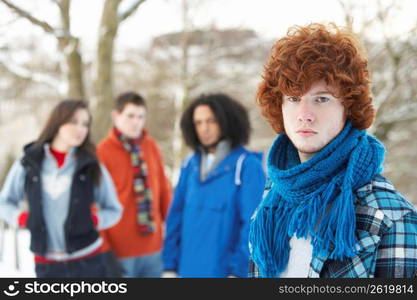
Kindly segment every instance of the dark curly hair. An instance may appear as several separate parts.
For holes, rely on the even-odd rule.
[[[230,141],[233,148],[239,145],[244,145],[248,143],[251,129],[249,120],[248,113],[244,106],[226,94],[218,93],[216,94],[205,94],[201,95],[193,101],[183,113],[180,123],[183,136],[186,143],[192,149],[197,150],[201,144],[198,138],[193,120],[194,109],[201,105],[206,105],[210,107],[214,114],[220,127],[222,133],[222,137]]]
[[[314,23],[304,27],[296,26],[289,28],[286,36],[280,39],[274,44],[269,60],[264,69],[263,80],[260,84],[257,91],[257,102],[261,109],[263,114],[277,133],[283,133],[284,129],[282,111],[281,107],[283,94],[299,97],[305,94],[316,81],[324,80],[327,84],[339,88],[339,94],[334,96],[343,100],[343,104],[346,109],[348,118],[352,121],[354,127],[358,129],[365,129],[371,126],[375,116],[370,89],[370,83],[367,57],[359,42],[349,30],[339,27],[332,23],[327,26],[322,24]]]

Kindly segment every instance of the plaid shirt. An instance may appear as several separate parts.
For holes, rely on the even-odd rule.
[[[310,278],[325,277],[366,278],[380,277],[393,278],[400,278],[417,277],[417,211],[393,186],[389,181],[379,174],[370,183],[356,190],[356,233],[358,241],[357,247],[359,251],[357,255],[342,261],[332,260],[325,256],[316,256],[312,258],[308,275]],[[252,259],[249,264],[249,277],[262,277]],[[264,195],[271,187],[267,185]]]

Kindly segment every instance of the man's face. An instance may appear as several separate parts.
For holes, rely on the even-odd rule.
[[[327,85],[324,81],[319,81],[312,85],[309,91],[299,98],[287,95],[283,95],[282,109],[285,131],[287,135],[297,149],[300,157],[301,163],[311,158],[314,154],[318,152],[337,136],[344,127],[346,120],[345,109],[341,100],[333,96],[338,94],[338,89]]]
[[[193,121],[198,138],[201,144],[205,147],[210,148],[211,146],[215,147],[216,143],[220,140],[222,134],[221,129],[213,112],[208,105],[200,105],[195,108],[193,115]]]
[[[146,108],[143,106],[139,106],[131,103],[127,103],[121,112],[115,110],[112,112],[112,116],[113,122],[116,128],[124,135],[129,138],[135,138],[139,137],[144,127],[146,118]]]

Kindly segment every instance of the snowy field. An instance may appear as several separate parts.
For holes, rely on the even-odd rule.
[[[33,255],[29,249],[30,235],[28,230],[24,229],[19,229],[17,232],[11,229],[7,229],[2,232],[0,228],[0,277],[5,278],[10,278],[35,277]],[[16,256],[19,259],[16,261]]]

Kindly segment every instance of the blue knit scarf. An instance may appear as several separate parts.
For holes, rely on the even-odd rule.
[[[268,174],[272,187],[258,208],[256,214],[252,220],[249,239],[251,247],[252,258],[259,270],[261,277],[278,277],[287,267],[290,249],[289,240],[293,236],[306,238],[310,235],[313,248],[313,256],[326,254],[329,258],[341,260],[355,255],[357,251],[355,245],[357,241],[355,235],[356,224],[353,191],[371,181],[374,176],[382,171],[385,150],[383,146],[375,137],[368,135],[366,131],[353,128],[349,120],[340,134],[310,159],[304,163],[300,163],[298,152],[285,134],[279,135],[275,140],[269,152],[267,162]]]

